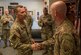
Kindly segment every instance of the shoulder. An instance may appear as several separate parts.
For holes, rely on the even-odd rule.
[[[15,35],[19,37],[19,25],[16,23],[14,23],[11,28],[10,31],[10,38],[15,37],[14,35]]]
[[[10,36],[13,36],[15,34],[18,27],[17,23],[14,22],[12,26],[11,27],[10,32]]]
[[[17,23],[18,22],[14,22],[12,26],[11,27],[10,31],[15,30],[17,30],[19,27]]]
[[[63,33],[61,34],[68,33],[72,33],[73,31],[73,27],[72,23],[68,20],[65,20],[61,25],[61,27],[60,25],[58,29],[57,27],[57,33]]]
[[[31,15],[28,15],[26,16],[31,18]]]
[[[65,20],[63,25],[64,31],[71,32],[72,32],[73,28],[73,24],[68,20]]]
[[[45,15],[41,15],[40,18],[43,18],[44,16]]]
[[[27,19],[32,20],[32,19],[31,15],[27,15]]]
[[[2,15],[1,18],[6,16],[4,15]]]
[[[73,27],[72,23],[68,20],[65,20],[56,30],[55,35],[61,36],[60,37],[60,38],[70,40],[74,40],[73,33]]]
[[[51,14],[48,14],[48,16],[51,16]]]
[[[9,14],[9,17],[11,17],[13,16]]]

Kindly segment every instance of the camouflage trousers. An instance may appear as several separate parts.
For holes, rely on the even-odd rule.
[[[5,46],[3,47],[7,47],[7,42],[9,42],[8,37],[9,39],[10,31],[8,30],[3,30],[3,35],[2,39],[4,42]]]

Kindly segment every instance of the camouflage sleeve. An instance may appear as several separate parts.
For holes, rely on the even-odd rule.
[[[2,24],[4,21],[4,16],[1,16],[1,20],[0,20]]]
[[[30,16],[28,16],[28,26],[31,27],[32,27],[33,21],[32,17]]]
[[[51,16],[50,16],[47,21],[46,24],[48,25],[52,25],[54,22]]]
[[[61,55],[74,55],[75,52],[74,51],[75,46],[74,37],[70,34],[63,34],[62,36],[63,38],[61,39],[63,39],[61,43]]]
[[[52,20],[48,20],[47,25],[52,25],[53,21]]]
[[[10,15],[11,19],[11,21],[14,21],[14,19],[12,15]]]
[[[25,44],[21,43],[20,39],[20,35],[16,30],[12,30],[10,31],[10,35],[9,39],[11,44],[13,48],[18,49],[26,49],[31,48],[31,44]]]
[[[1,18],[1,20],[0,20],[3,25],[9,22],[6,20],[4,14]]]
[[[31,36],[32,30],[33,20],[31,16],[29,16],[28,19],[28,33],[30,38],[32,38],[32,34]]]
[[[52,29],[54,35],[55,32],[55,22],[52,23]]]
[[[38,24],[41,28],[43,26],[42,17],[41,15],[38,21]]]
[[[49,39],[45,41],[44,41],[41,43],[40,43],[43,47],[44,48],[46,46],[50,45],[54,45],[54,41],[55,43],[54,38],[55,37],[53,37]]]

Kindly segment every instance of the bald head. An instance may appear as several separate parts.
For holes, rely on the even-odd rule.
[[[54,2],[51,6],[50,9],[52,13],[52,17],[53,16],[59,15],[58,16],[60,15],[61,16],[66,16],[66,10],[67,12],[66,4],[62,1],[58,1]]]
[[[8,9],[5,9],[4,13],[6,14],[10,14],[9,13]]]

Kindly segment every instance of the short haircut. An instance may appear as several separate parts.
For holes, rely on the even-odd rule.
[[[15,7],[15,14],[19,13],[18,12],[18,8],[22,8],[24,6],[21,5],[19,5]]]

